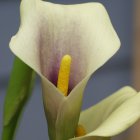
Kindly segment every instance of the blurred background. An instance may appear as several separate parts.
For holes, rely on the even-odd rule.
[[[119,36],[122,44],[120,49],[116,55],[110,60],[92,76],[89,82],[85,91],[85,96],[83,105],[83,109],[95,104],[115,91],[126,85],[133,85],[132,81],[133,77],[133,69],[132,65],[133,55],[133,34],[134,4],[134,0],[97,0],[104,4],[109,14],[115,29]],[[0,136],[2,131],[2,115],[3,110],[4,98],[6,93],[6,89],[8,85],[8,82],[13,63],[14,57],[9,48],[9,40],[18,30],[20,18],[19,15],[19,8],[20,0],[0,0]],[[41,90],[39,78],[37,78],[36,83],[33,94],[24,111],[15,140],[34,140],[38,139],[41,140],[48,139],[46,119],[44,114],[42,100]],[[85,2],[89,2],[90,0],[51,0],[51,2],[67,4],[81,3]],[[128,140],[130,133],[130,129],[124,133],[112,139],[116,140]],[[93,2],[96,0],[91,0]]]

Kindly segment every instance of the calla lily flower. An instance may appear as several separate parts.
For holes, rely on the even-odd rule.
[[[49,136],[51,140],[67,140],[72,138],[75,139],[92,139],[100,136],[100,140],[105,139],[102,137],[107,137],[107,138],[119,133],[127,128],[139,118],[140,113],[137,109],[139,104],[137,96],[131,99],[128,99],[133,96],[134,92],[131,88],[126,88],[93,107],[85,111],[80,115],[81,106],[85,87],[91,75],[109,59],[113,56],[120,46],[120,41],[112,25],[108,15],[103,5],[99,3],[91,3],[72,5],[64,5],[54,4],[38,0],[22,0],[20,9],[21,13],[21,24],[18,32],[11,40],[10,47],[14,54],[32,68],[40,75],[42,82],[42,86],[44,105],[48,126]],[[78,121],[85,129],[85,136],[76,137],[75,133],[78,127]],[[124,107],[130,104],[136,100],[134,104],[135,109],[132,109],[132,105],[128,110]],[[63,88],[67,92],[63,94]],[[116,124],[122,122],[122,126]],[[132,118],[132,112],[135,114]],[[83,128],[77,132],[81,132]],[[128,89],[128,94],[126,94]],[[126,118],[124,119],[125,114]]]
[[[127,86],[119,90],[112,95],[102,101],[94,106],[93,106],[88,109],[87,109],[81,113],[79,121],[79,124],[83,126],[86,131],[87,134],[81,137],[77,137],[70,140],[110,140],[110,137],[114,136],[122,132],[128,128],[136,122],[140,117],[140,93],[138,93],[133,89],[132,88]]]

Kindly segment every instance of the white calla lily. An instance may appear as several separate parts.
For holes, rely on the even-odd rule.
[[[102,4],[98,3],[91,3],[72,5],[64,5],[54,4],[38,0],[22,0],[20,10],[21,8],[21,24],[18,32],[11,40],[10,47],[14,54],[32,68],[41,76],[43,93],[44,106],[48,123],[49,136],[51,140],[85,139],[87,140],[96,139],[105,140],[125,130],[137,120],[140,116],[139,107],[139,94],[135,95],[137,93],[130,88],[125,88],[93,107],[85,111],[80,115],[80,112],[84,90],[88,80],[92,74],[110,58],[113,56],[120,46],[119,38],[114,30],[107,13]],[[67,53],[72,59],[70,75],[68,96],[64,96],[60,90],[56,87],[58,78],[59,68],[62,59]],[[86,136],[74,137],[78,122],[83,125],[87,132]],[[79,114],[81,119],[79,121]]]
[[[79,124],[83,126],[87,134],[81,137],[77,137],[72,139],[73,140],[94,140],[92,139],[99,140],[105,140],[122,132],[128,128],[137,121],[140,117],[140,93],[138,93],[133,89],[130,87],[124,87],[109,97],[105,99],[96,105],[82,112],[80,116]]]

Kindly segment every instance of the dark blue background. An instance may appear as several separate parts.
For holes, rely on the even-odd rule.
[[[121,48],[117,54],[101,68],[93,75],[87,87],[85,92],[85,96],[83,106],[83,108],[86,108],[93,104],[97,103],[99,101],[112,93],[118,89],[126,85],[131,85],[132,68],[131,64],[132,56],[132,37],[133,1],[131,0],[99,0],[98,2],[103,3],[107,9],[110,16],[113,24],[120,38],[122,44]],[[9,41],[12,35],[13,35],[18,31],[19,23],[19,0],[6,0],[0,0],[0,134],[2,130],[2,114],[4,99],[12,65],[13,59],[14,57],[8,47]],[[16,140],[45,140],[47,136],[47,127],[43,109],[42,101],[40,84],[39,80],[37,80],[33,95],[30,100],[26,108],[17,133]],[[52,0],[52,2],[63,3],[67,4],[76,3],[88,2],[88,0],[66,0],[68,1],[60,0]],[[91,2],[96,1],[94,0]]]

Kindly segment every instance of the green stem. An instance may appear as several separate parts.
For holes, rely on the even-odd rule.
[[[3,125],[2,140],[12,140],[14,139],[14,135],[18,124],[19,119],[24,108],[30,96],[32,90],[33,84],[35,80],[35,75],[34,71],[20,60],[21,59],[15,58],[10,80],[7,92],[5,99],[4,110],[3,121],[4,121]]]

